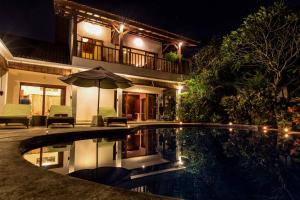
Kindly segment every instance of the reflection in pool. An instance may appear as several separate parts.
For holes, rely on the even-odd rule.
[[[264,133],[246,130],[213,129],[194,127],[188,128],[152,128],[139,130],[137,133],[116,139],[104,138],[98,138],[74,141],[66,143],[53,145],[33,150],[24,154],[24,158],[35,165],[47,168],[55,172],[128,189],[140,192],[145,192],[188,199],[230,199],[234,200],[243,199],[299,199],[300,176],[299,163],[300,144],[298,139],[294,136],[279,138],[276,132]]]

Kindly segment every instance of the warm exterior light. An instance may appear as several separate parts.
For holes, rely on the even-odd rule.
[[[232,125],[234,124],[231,122],[229,122],[230,127]]]
[[[179,44],[178,44],[180,48],[182,47],[183,43],[184,42],[179,42]]]
[[[184,124],[182,123],[184,122],[180,122],[180,125]]]
[[[100,35],[102,32],[102,30],[100,26],[86,22],[84,24],[84,28],[87,33],[94,35]]]
[[[263,130],[267,130],[267,126],[263,126]]]
[[[145,165],[142,165],[143,170],[145,167]]]
[[[232,132],[234,130],[231,128],[229,128],[229,131]]]
[[[289,130],[286,126],[286,128],[284,128],[284,132],[287,132],[285,133],[289,132]]]
[[[286,133],[284,136],[286,138],[290,137],[288,136],[290,135]]]
[[[130,125],[126,126],[129,128],[130,128]]]
[[[267,133],[267,130],[263,130],[263,133]]]
[[[138,38],[135,38],[133,42],[135,46],[140,47],[141,47],[145,44],[144,43],[142,39],[137,37]]]
[[[82,41],[86,43],[87,41],[88,43],[88,39],[86,38],[82,38]]]
[[[182,127],[180,127],[180,130],[182,130]]]
[[[123,32],[125,27],[124,24],[121,24],[120,27],[120,32],[122,33]]]

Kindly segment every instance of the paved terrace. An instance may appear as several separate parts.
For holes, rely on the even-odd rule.
[[[83,199],[97,199],[106,200],[124,199],[128,200],[143,199],[155,200],[160,199],[175,199],[144,193],[138,193],[118,188],[108,186],[54,173],[45,169],[34,166],[22,158],[22,154],[29,150],[43,146],[55,142],[73,139],[80,139],[96,137],[102,137],[116,135],[121,136],[142,126],[187,126],[204,125],[202,124],[197,124],[159,123],[148,123],[146,124],[131,124],[130,128],[124,127],[86,127],[64,128],[51,128],[7,129],[0,129],[0,199],[62,199],[66,200]],[[257,128],[253,126],[239,126],[239,128]],[[228,127],[227,125],[216,125],[222,127]],[[204,124],[210,126],[215,124]]]

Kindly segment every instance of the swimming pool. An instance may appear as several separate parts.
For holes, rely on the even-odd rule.
[[[290,153],[294,146],[296,139],[292,137],[286,138],[279,138],[276,132],[263,132],[247,130],[188,127],[180,128],[144,128],[137,131],[133,134],[126,134],[119,137],[107,137],[70,141],[66,141],[31,150],[24,154],[24,158],[33,164],[59,173],[127,189],[139,192],[147,192],[186,199],[233,199],[264,199],[268,198],[281,199],[300,198],[296,187],[299,187],[299,168],[297,163],[291,158]]]

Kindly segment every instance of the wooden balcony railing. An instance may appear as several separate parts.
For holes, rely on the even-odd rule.
[[[162,58],[158,58],[155,54],[139,53],[132,52],[131,48],[123,47],[123,55],[120,56],[120,49],[116,48],[107,47],[102,45],[97,45],[90,43],[86,43],[78,40],[77,48],[77,52],[76,56],[88,59],[113,63],[117,63],[124,64],[137,67],[137,68],[141,68],[154,70],[173,73],[180,74],[189,74],[189,62],[183,59],[181,65],[177,62],[173,62]]]

